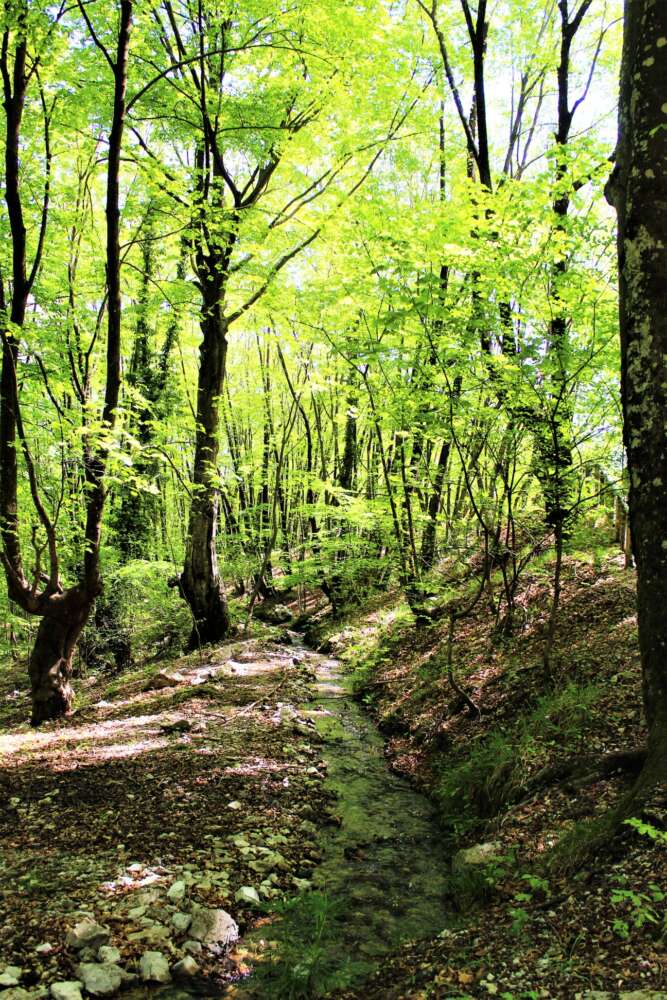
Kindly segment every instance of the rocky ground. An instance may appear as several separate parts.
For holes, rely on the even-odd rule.
[[[179,985],[200,994],[220,995],[226,984],[247,973],[242,953],[234,953],[234,943],[271,901],[305,890],[319,856],[314,837],[328,816],[329,798],[322,785],[325,770],[313,726],[293,706],[308,698],[311,675],[302,653],[285,645],[251,639],[183,658],[164,669],[152,666],[113,682],[94,676],[83,681],[79,709],[67,720],[30,731],[24,674],[17,672],[0,694],[0,845],[3,871],[0,893],[0,987],[2,1000],[29,1000],[51,994],[55,1000],[78,1000],[82,991],[92,996],[110,996],[119,990],[174,985],[164,996],[179,996]]]

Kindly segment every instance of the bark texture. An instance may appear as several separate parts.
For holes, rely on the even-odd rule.
[[[640,784],[654,784],[667,776],[667,536],[667,268],[667,4],[660,0],[626,0],[624,41],[619,112],[619,134],[615,169],[606,191],[618,214],[618,245],[620,292],[620,319],[624,432],[630,478],[630,521],[638,584],[638,621],[642,663],[645,710],[649,728],[649,760]]]
[[[31,685],[32,713],[31,722],[33,726],[62,717],[71,710],[74,693],[70,682],[73,657],[77,642],[90,610],[90,601],[83,591],[71,591],[64,599],[52,603],[47,613],[41,618],[29,662],[29,674]]]
[[[193,498],[191,504],[184,569],[180,579],[180,589],[193,614],[192,647],[224,639],[230,631],[230,618],[219,572],[216,546],[219,500],[217,462],[220,444],[220,402],[225,374],[227,351],[227,331],[221,304],[222,294],[214,280],[210,295],[205,303],[201,324],[203,339],[201,344],[197,402],[197,429],[194,464]]]

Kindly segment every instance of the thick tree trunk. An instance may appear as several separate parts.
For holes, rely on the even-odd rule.
[[[200,353],[197,405],[197,429],[194,468],[193,498],[191,504],[184,569],[180,579],[180,589],[192,612],[193,626],[190,643],[193,648],[212,642],[219,642],[229,634],[231,624],[225,596],[219,574],[216,544],[219,504],[219,493],[217,463],[220,444],[220,421],[219,406],[225,374],[227,349],[226,326],[215,287],[215,299],[206,303],[201,325],[203,337]]]
[[[60,718],[72,711],[73,691],[70,681],[73,656],[77,641],[90,611],[91,603],[82,593],[77,603],[59,601],[41,618],[29,663],[29,673],[31,685],[32,711],[31,724],[37,726],[44,722]]]
[[[625,0],[625,29],[619,113],[619,135],[615,169],[606,191],[618,214],[618,245],[620,288],[621,369],[624,433],[630,477],[630,527],[637,570],[639,639],[642,659],[644,701],[649,730],[649,756],[641,787],[667,779],[667,510],[667,286],[667,56],[667,4],[653,0]]]

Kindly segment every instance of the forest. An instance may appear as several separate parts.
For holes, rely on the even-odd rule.
[[[0,1000],[81,1000],[85,997],[391,1000],[667,999],[667,0],[5,0],[0,8],[0,563]]]

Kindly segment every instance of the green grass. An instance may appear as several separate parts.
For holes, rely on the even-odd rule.
[[[466,747],[466,756],[458,762],[443,761],[435,789],[435,795],[444,823],[457,835],[463,834],[483,820],[495,815],[519,785],[523,776],[545,764],[556,752],[567,755],[576,749],[578,741],[592,725],[591,710],[603,692],[597,685],[569,684],[561,689],[540,698],[531,711],[521,717],[512,728],[494,730],[474,745]]]
[[[370,966],[349,959],[349,947],[343,940],[339,919],[344,909],[342,902],[332,900],[326,893],[313,891],[301,894],[277,905],[274,910],[276,921],[272,928],[274,947],[268,951],[264,960],[256,966],[251,982],[253,994],[277,1000],[310,1000],[321,997],[334,990],[343,989],[370,972]]]

